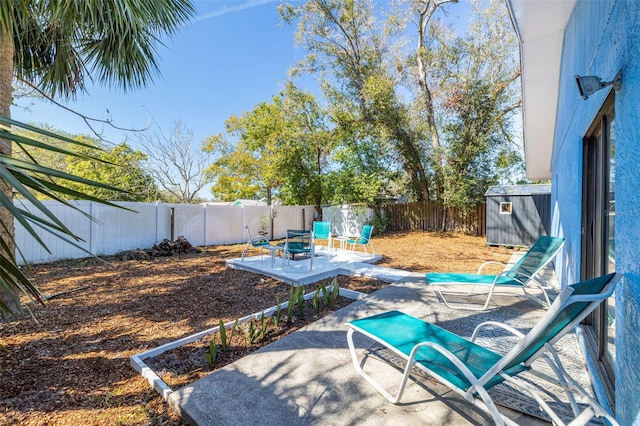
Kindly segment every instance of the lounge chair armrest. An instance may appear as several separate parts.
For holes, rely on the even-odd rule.
[[[498,282],[499,278],[503,277],[504,276],[516,281],[517,281],[522,285],[524,285],[531,280],[532,280],[532,277],[528,275],[516,272],[509,270],[505,270],[496,275],[495,280],[493,281]]]
[[[474,342],[478,335],[480,331],[488,326],[500,328],[507,331],[520,338],[524,337],[524,334],[512,327],[506,324],[500,322],[494,321],[487,321],[480,324],[475,328],[473,333],[471,337],[471,341]]]
[[[481,273],[485,266],[492,265],[499,265],[503,267],[506,267],[506,264],[496,261],[488,261],[481,264],[476,273],[479,274]]]

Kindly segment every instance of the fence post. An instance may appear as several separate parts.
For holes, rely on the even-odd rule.
[[[176,208],[172,207],[170,209],[170,240],[173,241],[175,240],[174,236],[175,218],[175,209]]]
[[[204,202],[203,209],[203,216],[204,214],[203,223],[203,242],[204,246],[207,246],[207,208],[208,204]]]
[[[94,232],[94,226],[98,226],[97,225],[93,220],[89,219],[89,250],[92,254],[96,252],[95,248],[96,241],[95,243]],[[95,218],[93,208],[94,203],[93,201],[89,201],[89,214],[90,218]]]

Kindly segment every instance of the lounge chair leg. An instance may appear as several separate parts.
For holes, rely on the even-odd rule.
[[[408,363],[402,378],[400,386],[396,396],[392,395],[364,371],[362,366],[358,358],[353,340],[354,329],[349,329],[347,333],[347,338],[348,344],[354,367],[360,376],[362,377],[373,387],[389,401],[394,404],[399,403],[405,388],[408,378],[412,363]]]
[[[474,295],[473,291],[475,288],[475,286],[467,293],[448,292],[440,290],[438,285],[434,285],[434,289],[440,298],[447,307],[451,309],[483,311],[487,309],[490,303],[492,295],[494,290],[494,286],[492,286],[483,305],[481,307],[477,306],[450,303],[445,298],[444,294],[466,296]],[[462,306],[455,306],[458,304]]]

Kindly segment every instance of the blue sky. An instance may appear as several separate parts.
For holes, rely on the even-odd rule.
[[[159,49],[159,67],[161,75],[147,88],[125,93],[119,87],[111,89],[88,85],[89,94],[79,94],[76,102],[70,102],[68,106],[86,115],[97,118],[111,118],[117,126],[127,128],[143,128],[151,122],[159,124],[166,133],[176,120],[180,120],[188,128],[193,130],[195,142],[199,142],[207,136],[224,131],[224,121],[232,114],[239,115],[250,110],[260,102],[268,100],[279,91],[287,76],[287,70],[303,57],[304,52],[294,47],[293,27],[280,24],[277,12],[278,0],[237,0],[231,1],[210,0],[194,2],[198,13],[193,22],[181,29]],[[82,120],[58,107],[43,101],[37,101],[26,110],[12,107],[12,117],[17,120],[35,123],[46,123],[72,134],[91,134],[90,130]],[[114,143],[120,143],[127,137],[126,133],[102,126],[106,139]],[[28,99],[18,99],[18,105],[28,105]],[[129,144],[134,142],[129,134]]]

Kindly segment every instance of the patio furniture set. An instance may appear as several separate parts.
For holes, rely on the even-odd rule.
[[[375,254],[371,238],[373,228],[372,224],[363,226],[360,236],[333,236],[331,232],[331,223],[324,221],[317,221],[313,223],[313,230],[302,230],[290,229],[286,230],[286,234],[284,242],[271,243],[265,236],[261,235],[252,238],[248,225],[245,225],[248,236],[248,241],[241,255],[241,260],[244,261],[245,256],[249,248],[256,248],[261,250],[261,260],[263,260],[263,251],[269,252],[271,261],[271,267],[273,268],[275,264],[275,260],[278,251],[282,253],[283,265],[288,265],[290,260],[295,260],[295,255],[309,257],[310,261],[310,270],[313,266],[313,260],[315,256],[315,248],[318,241],[327,241],[327,249],[332,249],[334,241],[338,242],[341,250],[348,250],[355,251],[356,247],[361,247],[366,254],[370,248],[372,254]]]

